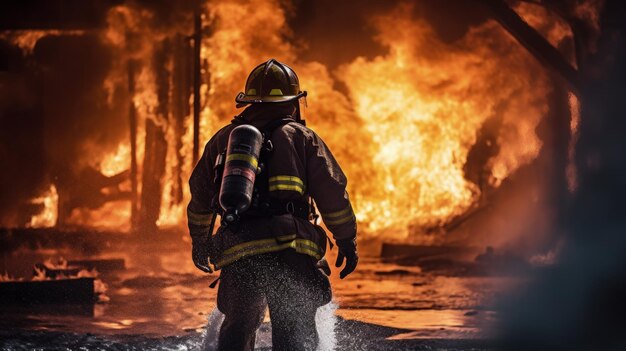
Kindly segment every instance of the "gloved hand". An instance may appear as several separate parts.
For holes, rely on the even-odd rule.
[[[210,244],[207,242],[192,242],[192,259],[196,267],[202,271],[206,273],[212,273],[213,269],[210,267],[209,260],[209,252]]]
[[[355,270],[358,263],[358,257],[356,245],[356,237],[351,239],[337,240],[336,242],[339,251],[335,266],[338,268],[341,267],[345,258],[346,263],[343,269],[340,273],[340,278],[342,279],[349,275]]]

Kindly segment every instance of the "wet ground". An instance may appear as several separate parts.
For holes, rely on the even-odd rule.
[[[211,341],[218,327],[219,316],[214,313],[216,289],[208,288],[215,276],[207,276],[196,270],[189,258],[189,243],[181,239],[184,235],[164,240],[135,240],[121,235],[88,256],[125,258],[127,269],[103,274],[98,277],[107,285],[106,297],[96,304],[28,307],[3,306],[0,324],[0,348],[8,350],[40,348],[49,349],[160,349],[183,350],[197,349]],[[335,271],[331,277],[334,290],[334,303],[317,316],[323,349],[350,350],[410,350],[414,349],[465,350],[488,349],[493,324],[497,317],[492,306],[498,295],[520,283],[518,278],[494,277],[463,277],[424,273],[417,267],[405,267],[381,262],[378,258],[364,257],[355,273],[345,280],[339,280]],[[71,245],[63,249],[23,248],[3,253],[1,272],[7,271],[15,275],[27,275],[30,270],[22,268],[47,258],[62,256],[69,258],[85,257],[87,253]],[[266,323],[260,330],[257,346],[266,350],[271,344],[270,324]],[[333,262],[334,251],[328,257]]]

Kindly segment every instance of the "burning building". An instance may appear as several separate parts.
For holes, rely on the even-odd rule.
[[[414,4],[398,1],[359,6],[265,0],[260,2],[216,1],[176,3],[132,1],[34,2],[56,15],[38,18],[30,5],[12,5],[20,16],[3,20],[3,132],[3,161],[8,171],[2,175],[2,225],[6,227],[81,226],[149,232],[159,227],[181,226],[188,193],[186,181],[206,139],[236,113],[232,96],[240,90],[248,68],[270,57],[292,63],[309,93],[307,121],[331,146],[346,169],[363,237],[437,245],[449,241],[502,245],[530,240],[544,246],[558,212],[554,202],[574,182],[576,170],[568,165],[568,145],[575,134],[575,96],[561,78],[545,69],[535,57],[476,4],[461,1],[451,6],[425,0]],[[514,9],[575,67],[574,38],[566,21],[539,5],[519,2]],[[591,10],[580,7],[581,19],[595,25]],[[513,193],[528,195],[512,203]],[[479,216],[480,231],[470,223]]]
[[[624,74],[613,66],[623,57],[613,46],[624,32],[617,1],[600,0],[536,1],[462,0],[381,1],[223,0],[174,1],[114,0],[37,0],[0,5],[0,220],[1,232],[3,242],[16,241],[39,228],[51,228],[40,244],[59,254],[59,242],[80,239],[79,256],[86,256],[114,246],[118,237],[141,238],[134,255],[119,249],[131,269],[140,270],[140,275],[112,280],[112,301],[160,284],[178,289],[182,283],[169,284],[173,274],[182,282],[193,267],[187,256],[161,242],[146,240],[154,235],[185,234],[184,210],[189,198],[187,180],[209,137],[238,113],[234,101],[252,67],[272,57],[290,64],[299,74],[302,87],[309,92],[304,118],[330,146],[350,179],[348,186],[359,225],[361,247],[374,247],[377,256],[380,242],[393,242],[412,253],[428,251],[434,256],[487,250],[473,263],[506,262],[500,252],[509,250],[528,264],[553,263],[565,240],[587,249],[566,249],[563,260],[578,268],[574,275],[563,267],[535,290],[561,292],[554,284],[575,275],[573,288],[588,275],[586,258],[605,258],[603,253],[623,248],[623,243],[613,244],[609,225],[620,224],[623,183],[614,178],[623,175],[621,122],[606,117],[617,110],[621,84],[614,84]],[[443,261],[431,260],[414,270],[385,267],[386,261],[375,261],[378,268],[360,274],[348,294],[338,288],[339,303],[352,310],[365,309],[370,319],[380,310],[402,311],[429,310],[433,319],[441,309],[462,309],[462,318],[478,315],[459,280],[420,275]],[[527,308],[514,326],[525,337],[546,314],[538,308]],[[532,302],[547,299],[545,309],[565,305],[553,315],[569,316],[569,300],[553,301],[537,292]],[[142,298],[138,310],[156,310],[164,320],[171,310]],[[420,277],[421,281],[384,283],[382,277]],[[129,327],[143,317],[118,323],[97,321],[117,329]],[[141,270],[154,265],[164,269],[166,278]],[[157,248],[171,253],[158,258],[144,253]],[[608,233],[595,243],[587,231]],[[198,284],[197,291],[183,293],[196,296],[208,293]],[[13,264],[13,256],[3,255],[3,265]],[[606,76],[605,66],[620,77]],[[172,325],[198,313],[189,313]]]

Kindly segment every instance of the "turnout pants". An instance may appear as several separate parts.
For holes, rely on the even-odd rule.
[[[284,351],[315,350],[318,342],[315,320],[315,315],[318,307],[331,301],[331,292],[328,278],[317,268],[311,257],[297,253],[291,250],[286,250],[281,252],[254,256],[242,259],[222,269],[217,301],[218,308],[225,316],[220,332],[218,343],[218,351],[250,351],[254,349],[256,333],[264,318],[266,305],[268,305],[272,328],[272,343],[274,351]]]

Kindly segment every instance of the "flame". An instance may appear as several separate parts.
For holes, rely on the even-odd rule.
[[[233,113],[232,94],[240,89],[250,68],[268,57],[274,57],[293,64],[310,96],[310,124],[330,145],[348,175],[358,218],[367,232],[406,237],[410,227],[424,228],[438,226],[469,209],[478,201],[481,191],[478,186],[465,179],[464,168],[468,153],[476,141],[478,131],[489,118],[500,118],[502,126],[498,132],[499,153],[489,160],[489,185],[495,187],[522,165],[529,163],[536,157],[542,144],[533,131],[548,107],[542,95],[548,91],[546,79],[532,58],[493,22],[471,31],[460,45],[447,45],[437,41],[428,25],[410,18],[410,5],[403,5],[390,14],[376,19],[373,24],[379,32],[378,41],[389,49],[389,54],[372,59],[360,58],[344,66],[333,76],[322,63],[298,62],[295,48],[281,35],[287,32],[284,12],[276,2],[267,0],[253,3],[237,1],[210,2],[208,20],[212,23],[213,35],[204,42],[203,55],[209,62],[210,82],[202,115],[203,121],[202,135],[206,141]],[[335,76],[349,88],[348,97],[334,89]],[[563,32],[556,28],[553,35],[556,41]],[[236,19],[243,17],[249,19],[243,23]],[[528,65],[536,74],[530,77]],[[509,54],[502,47],[513,47]]]
[[[77,36],[84,35],[86,31],[80,30],[16,30],[14,31],[8,31],[0,33],[0,39],[4,39],[16,46],[20,48],[25,55],[29,55],[33,53],[36,43],[44,37],[51,36],[69,36],[67,35]]]
[[[578,177],[575,157],[576,155],[576,147],[579,137],[579,126],[581,117],[580,110],[580,103],[576,95],[570,92],[569,95],[569,105],[571,117],[570,118],[570,137],[568,151],[568,163],[566,169],[566,174],[568,189],[571,193],[575,192],[578,187]]]
[[[114,152],[106,155],[100,164],[100,170],[103,175],[108,176],[113,176],[122,172],[130,168],[130,146],[124,143],[120,143]]]
[[[16,278],[11,275],[7,272],[5,271],[4,273],[0,274],[0,282],[9,282],[18,281],[22,281],[25,279],[23,278]]]
[[[108,285],[98,278],[99,274],[96,269],[89,270],[87,269],[81,269],[75,274],[68,274],[60,273],[53,277],[46,276],[46,269],[50,269],[61,270],[68,269],[68,264],[66,260],[62,258],[55,259],[49,258],[44,261],[43,267],[33,266],[34,274],[31,281],[40,281],[61,280],[81,278],[95,278],[93,283],[94,285],[94,293],[97,299],[97,302],[101,303],[110,301],[110,298],[105,294],[108,289]],[[5,274],[0,276],[0,281],[15,281],[17,280]],[[25,279],[19,279],[19,281],[23,281]]]
[[[34,274],[31,280],[33,281],[37,281],[52,280],[52,278],[47,277],[45,273],[45,270],[46,269],[35,266],[33,267],[34,271]]]
[[[572,40],[572,31],[567,22],[555,13],[543,6],[532,3],[523,3],[521,2],[516,5],[515,9],[522,18],[532,27],[541,33],[549,43],[558,48],[565,40]]]
[[[33,204],[43,205],[43,210],[38,214],[31,218],[29,227],[37,228],[52,227],[56,225],[58,214],[58,201],[59,199],[56,187],[53,183],[46,192],[39,197],[32,200]]]
[[[600,14],[604,7],[605,0],[586,0],[588,1],[579,2],[575,3],[574,12],[578,18],[588,23],[591,27],[597,31],[600,31]]]
[[[333,71],[320,62],[302,61],[289,36],[286,8],[278,0],[240,1],[206,1],[202,22],[212,30],[203,40],[201,54],[203,64],[201,94],[201,146],[238,111],[234,107],[234,95],[241,90],[250,70],[260,62],[272,57],[288,63],[298,72],[303,88],[309,91],[307,122],[330,146],[348,176],[349,188],[361,229],[368,234],[402,239],[438,228],[476,206],[518,169],[534,160],[542,146],[534,130],[547,110],[547,97],[551,87],[549,79],[533,57],[493,21],[470,29],[463,38],[454,43],[442,43],[427,23],[412,16],[415,12],[410,4],[402,4],[389,13],[372,18],[371,24],[378,33],[376,39],[387,52],[375,57],[359,57]],[[150,12],[130,4],[112,8],[108,17],[108,28],[103,38],[119,54],[104,85],[112,103],[112,92],[127,84],[127,64],[131,60],[137,63],[134,94],[128,98],[136,108],[138,124],[137,148],[138,172],[142,172],[146,120],[154,121],[163,132],[167,142],[166,167],[158,226],[184,224],[184,206],[190,197],[186,182],[192,170],[193,129],[191,116],[184,117],[182,137],[175,134],[171,113],[161,115],[156,77],[158,72],[153,63],[156,43],[177,33],[190,34],[187,22],[179,28],[158,28]],[[538,7],[520,4],[516,10],[555,45],[572,38],[569,28]],[[100,169],[106,176],[127,169],[131,159],[128,141],[123,141],[101,160]],[[481,142],[493,150],[478,166],[480,175],[470,177],[471,155]],[[173,196],[179,176],[183,179],[183,199]],[[102,223],[119,223],[114,217],[123,215],[102,213]],[[172,75],[171,59],[161,69]],[[342,83],[348,90],[338,91],[336,83]]]
[[[68,267],[68,262],[62,257],[59,258],[55,260],[51,258],[46,259],[43,263],[45,267],[52,269],[67,269]]]
[[[440,42],[427,24],[411,18],[412,5],[402,5],[390,14],[376,18],[374,25],[379,32],[378,41],[388,49],[388,54],[370,59],[361,57],[340,69],[339,77],[347,85],[358,116],[363,122],[373,142],[374,162],[379,188],[376,192],[358,194],[357,214],[371,232],[384,230],[388,237],[390,228],[400,238],[410,235],[408,228],[426,228],[439,226],[470,209],[479,199],[481,192],[480,186],[467,180],[464,169],[470,150],[476,142],[479,131],[489,120],[498,119],[501,126],[496,132],[499,152],[487,162],[488,185],[494,188],[521,166],[530,163],[537,155],[542,143],[533,131],[548,109],[544,96],[549,89],[546,78],[532,58],[520,48],[492,21],[471,30],[460,42],[450,45]],[[502,50],[505,45],[512,48]]]

